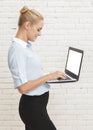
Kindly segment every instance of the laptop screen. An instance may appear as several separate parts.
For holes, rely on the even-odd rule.
[[[68,58],[66,66],[66,69],[71,72],[78,76],[80,68],[82,57],[82,53],[79,52],[74,50],[69,50]]]

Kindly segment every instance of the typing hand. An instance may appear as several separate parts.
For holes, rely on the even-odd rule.
[[[60,79],[58,78],[62,79],[66,79],[66,76],[63,72],[57,71],[55,72],[54,72],[50,74],[49,75],[49,80],[56,79]]]

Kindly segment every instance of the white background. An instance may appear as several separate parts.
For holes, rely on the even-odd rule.
[[[41,58],[43,63],[45,74],[49,71],[60,70],[64,70],[66,60],[67,52],[69,46],[76,47],[84,50],[84,57],[81,72],[80,78],[79,82],[73,83],[63,84],[59,84],[51,85],[50,95],[50,99],[48,105],[48,111],[50,115],[58,130],[93,130],[93,0],[0,0],[0,130],[24,130],[24,126],[22,122],[19,117],[18,111],[18,107],[19,99],[21,95],[14,89],[12,80],[11,75],[8,69],[7,60],[7,54],[10,43],[11,38],[15,35],[17,28],[17,24],[19,13],[19,9],[25,4],[40,11],[44,15],[45,19],[45,24],[44,28],[42,32],[42,36],[38,38],[36,42],[34,43],[37,51]]]

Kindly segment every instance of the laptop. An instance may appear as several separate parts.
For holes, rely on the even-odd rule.
[[[64,73],[66,74],[67,78],[65,79],[60,78],[48,81],[48,83],[64,83],[71,82],[75,82],[79,80],[80,73],[82,62],[84,51],[76,48],[70,47],[69,46],[68,51],[67,58],[65,68],[65,72]]]

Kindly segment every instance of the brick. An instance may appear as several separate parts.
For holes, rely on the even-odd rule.
[[[90,0],[80,0],[76,1],[70,0],[58,0],[60,1],[54,0],[49,1],[39,0],[41,1],[35,0],[34,1],[28,0],[24,1],[24,0],[15,1],[15,0],[5,0],[0,2],[0,130],[25,130],[24,126],[19,116],[18,111],[18,106],[19,100],[21,95],[19,93],[14,87],[12,78],[10,72],[8,68],[7,59],[7,54],[11,39],[14,37],[17,30],[17,24],[19,13],[19,11],[23,5],[27,5],[32,8],[39,10],[43,14],[45,18],[44,23],[44,28],[42,31],[42,36],[35,42],[34,46],[41,58],[44,68],[44,73],[52,72],[58,70],[63,71],[65,65],[68,47],[71,46],[83,49],[84,51],[84,56],[82,68],[79,81],[75,83],[67,84],[51,84],[49,103],[48,104],[48,111],[51,118],[56,126],[58,130],[93,130],[93,100],[92,102],[93,96],[93,2]]]

